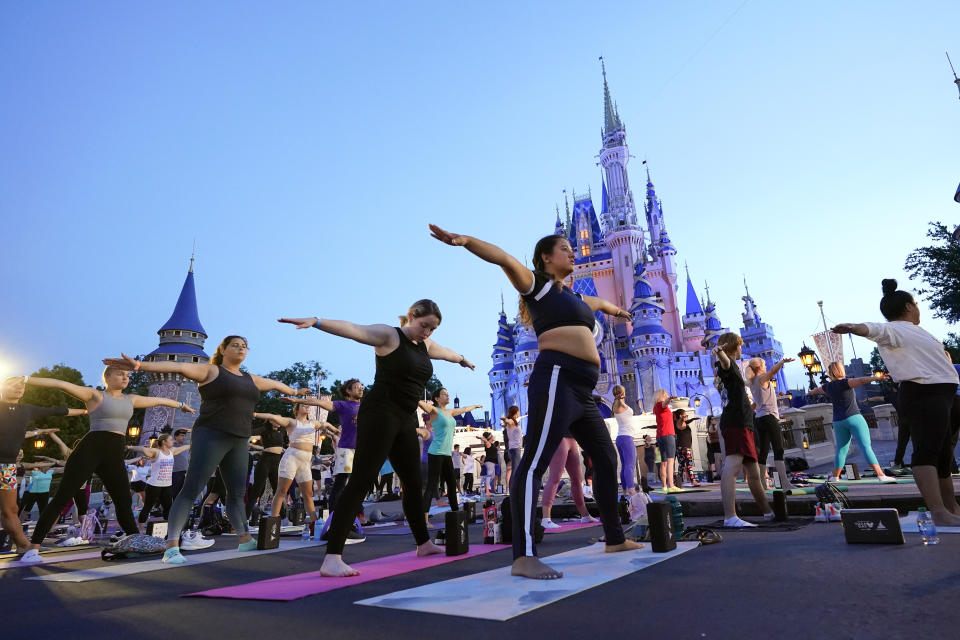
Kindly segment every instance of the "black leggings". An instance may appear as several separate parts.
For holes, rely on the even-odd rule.
[[[758,453],[758,460],[762,470],[766,464],[767,457],[772,447],[775,462],[784,460],[784,451],[782,435],[778,417],[772,414],[769,414],[755,419],[754,424],[757,436],[756,446]]]
[[[473,486],[474,478],[474,473],[464,473],[463,476],[463,493],[472,493],[474,488]]]
[[[124,462],[125,436],[112,432],[96,431],[87,433],[77,444],[72,454],[68,457],[58,490],[41,514],[31,539],[32,544],[41,544],[66,504],[89,479],[95,472],[113,500],[119,525],[129,535],[140,533],[132,511],[132,501],[128,477]]]
[[[279,464],[283,454],[265,452],[261,454],[260,459],[255,468],[253,484],[249,492],[246,507],[246,515],[249,520],[253,508],[259,501],[265,490],[268,479],[275,495],[276,494],[278,483],[278,476]]]
[[[377,490],[377,495],[387,495],[393,493],[393,480],[394,472],[380,475],[376,488]]]
[[[951,416],[952,409],[957,388],[957,384],[922,384],[906,381],[901,383],[899,397],[902,414],[911,423],[913,448],[912,466],[936,466],[939,479],[949,478],[951,473],[951,462],[953,458]]]
[[[512,475],[510,485],[513,552],[514,558],[536,555],[533,524],[536,520],[537,502],[541,487],[541,479],[563,437],[571,434],[592,460],[595,472],[594,491],[604,529],[607,545],[621,545],[625,539],[618,512],[618,458],[608,429],[592,395],[600,371],[596,365],[560,352],[547,350],[538,355],[528,386],[528,424],[525,438],[526,446],[520,461]]]
[[[350,477],[350,473],[339,473],[336,474],[330,491],[328,504],[331,511],[336,511],[337,502]],[[392,478],[391,480],[391,488],[392,486]]]
[[[139,523],[146,523],[155,504],[159,503],[162,507],[164,520],[168,519],[173,498],[171,486],[160,487],[147,484],[146,486],[143,506],[138,517]]]
[[[363,500],[373,486],[384,463],[388,458],[401,483],[403,490],[402,505],[404,513],[418,546],[430,540],[422,510],[422,487],[419,464],[419,446],[416,415],[413,409],[407,410],[397,406],[388,398],[373,391],[362,401],[357,418],[357,443],[352,473],[338,499],[338,504],[332,516],[327,538],[327,553],[341,555],[347,533],[362,505]]]
[[[37,505],[41,514],[47,505],[49,500],[49,492],[36,493],[28,492],[23,495],[20,511],[21,515],[25,513],[29,516],[34,505]]]
[[[452,456],[428,454],[428,476],[423,496],[423,511],[428,514],[432,498],[439,498],[439,491],[441,482],[445,483],[447,488],[447,495],[452,512],[459,509],[456,488],[456,481],[452,461]]]

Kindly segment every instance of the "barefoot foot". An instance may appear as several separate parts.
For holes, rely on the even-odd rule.
[[[534,556],[524,556],[514,560],[511,570],[511,575],[542,580],[549,580],[562,578],[563,573],[553,569]]]
[[[327,554],[324,559],[320,569],[321,575],[327,577],[347,577],[359,575],[359,571],[355,570],[345,563],[340,555],[331,554]]]
[[[631,540],[626,540],[622,543],[617,545],[606,545],[604,550],[608,553],[627,551],[640,549],[644,548],[644,545]]]
[[[417,557],[423,557],[443,553],[445,550],[438,546],[431,541],[428,541],[423,544],[418,546],[416,553]]]
[[[945,508],[944,509],[933,512],[932,517],[935,525],[940,526],[960,526],[960,516],[953,514]]]

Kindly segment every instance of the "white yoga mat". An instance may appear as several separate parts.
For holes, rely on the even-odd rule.
[[[678,542],[676,550],[664,553],[651,552],[648,542],[642,550],[606,554],[602,543],[544,558],[545,562],[565,575],[557,580],[534,580],[511,576],[509,567],[502,568],[404,590],[356,602],[355,604],[504,621],[575,594],[643,569],[696,548],[699,542]]]
[[[41,554],[45,561],[44,563],[24,562],[17,559],[8,559],[0,560],[0,571],[13,568],[42,566],[45,564],[51,564],[101,558],[101,554],[99,550],[95,551],[86,550],[72,553]]]
[[[919,534],[917,523],[917,517],[918,513],[911,511],[907,515],[900,518],[901,529],[906,534]],[[960,533],[960,527],[954,526],[938,526],[936,528],[938,534],[943,533],[948,533],[955,534]]]
[[[235,549],[220,551],[186,552],[187,564],[163,564],[158,555],[156,559],[122,562],[93,569],[54,573],[26,578],[32,580],[73,583],[119,577],[149,572],[195,566],[201,564],[240,558],[250,558],[265,554],[324,545],[326,541],[281,540],[279,548],[262,551],[239,551]]]

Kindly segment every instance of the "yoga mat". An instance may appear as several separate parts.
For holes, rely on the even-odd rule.
[[[559,523],[560,528],[556,529],[545,529],[545,534],[550,534],[563,533],[569,531],[576,530],[589,527],[600,526],[601,522],[592,522],[584,523],[577,521],[567,522]]]
[[[881,483],[875,478],[860,478],[862,479],[850,480],[844,479],[840,481],[846,484],[850,484],[859,485],[864,484],[868,485],[895,484],[893,483]],[[896,484],[914,484],[914,480],[912,476],[910,477],[896,478]]]
[[[415,551],[380,558],[354,564],[352,567],[360,571],[360,575],[342,578],[325,578],[317,571],[233,586],[186,594],[183,597],[199,597],[279,601],[288,601],[427,568],[510,548],[504,545],[480,545],[471,545],[468,554],[456,556],[448,556],[441,554],[418,558]]]
[[[703,525],[708,528],[727,532],[750,531],[773,532],[779,532],[794,531],[805,527],[815,521],[811,518],[805,518],[791,517],[788,521],[784,522],[766,521],[760,521],[753,519],[747,521],[757,525],[756,527],[724,527],[722,519]]]
[[[900,518],[901,529],[905,533],[919,534],[917,523],[917,512],[911,510],[907,515]],[[945,533],[955,534],[960,533],[960,527],[952,526],[938,526],[936,528],[938,534]]]
[[[59,554],[74,553],[84,551],[91,551],[96,550],[98,554],[102,546],[88,543],[74,546],[50,547],[41,547],[40,552],[41,556],[51,556]],[[0,553],[0,561],[5,560],[12,560],[18,558],[20,554],[12,552]]]
[[[280,546],[275,549],[260,551],[238,551],[234,549],[223,551],[184,552],[188,563],[178,565],[162,563],[159,556],[150,559],[110,565],[93,569],[54,573],[26,578],[32,580],[73,583],[112,578],[155,571],[189,567],[214,562],[242,558],[254,558],[261,555],[325,545],[326,542],[291,540],[280,540]]]
[[[364,527],[364,535],[411,535],[412,533],[411,529],[405,525],[400,527],[379,529],[378,530],[368,531],[366,527]],[[428,529],[428,532],[436,530]]]
[[[663,489],[656,489],[651,492],[654,493],[667,495],[671,495],[681,493],[705,492],[709,492],[711,489],[700,488],[678,488],[668,493]]]
[[[816,487],[799,487],[795,489],[785,491],[785,495],[812,495],[816,493]],[[849,487],[845,486],[835,486],[836,489],[841,492],[848,492]],[[745,492],[750,492],[749,487],[737,487],[736,491]],[[773,495],[772,494],[774,490],[768,488],[764,493]]]
[[[359,601],[354,604],[417,611],[491,620],[504,621],[575,594],[638,571],[696,548],[699,542],[678,542],[675,550],[665,553],[653,553],[648,543],[641,550],[617,553],[605,553],[603,543],[562,553],[543,559],[552,567],[563,572],[564,577],[557,580],[533,580],[510,575],[510,566],[413,588]]]
[[[34,567],[67,562],[100,558],[102,554],[98,551],[85,551],[73,553],[65,553],[50,555],[42,552],[41,554],[45,561],[41,563],[25,563],[15,559],[8,559],[0,560],[0,571],[21,567]]]

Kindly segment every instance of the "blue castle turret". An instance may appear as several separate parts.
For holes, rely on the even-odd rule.
[[[635,361],[636,375],[636,392],[646,410],[652,410],[654,392],[661,388],[671,391],[673,387],[668,371],[672,336],[662,325],[663,305],[659,297],[655,296],[645,276],[645,263],[638,263],[635,267],[635,280],[633,304],[630,309],[633,327],[629,339],[630,351]]]
[[[744,302],[744,313],[742,314],[743,326],[740,331],[741,337],[744,341],[742,352],[744,358],[760,357],[764,360],[769,369],[784,356],[782,344],[774,337],[773,328],[763,322],[757,311],[755,302],[750,293],[744,277],[745,295],[741,297]],[[787,388],[784,373],[782,367],[775,379],[778,390],[783,393]]]
[[[505,312],[502,308],[498,319],[497,341],[493,347],[492,361],[493,365],[488,374],[492,392],[491,416],[494,424],[499,424],[499,418],[506,415],[507,408],[515,403],[513,390],[510,386],[511,379],[514,375],[514,351],[513,326],[507,320]]]
[[[159,347],[144,357],[144,361],[156,362],[209,363],[210,357],[203,349],[207,334],[199,319],[194,281],[193,258],[191,258],[190,267],[171,317],[159,328]],[[148,373],[149,396],[167,398],[186,403],[195,408],[199,408],[199,396],[197,383],[178,374],[160,373]],[[194,414],[184,413],[168,407],[154,407],[146,410],[141,442],[145,442],[157,434],[165,427],[176,428],[191,428],[196,418]]]

